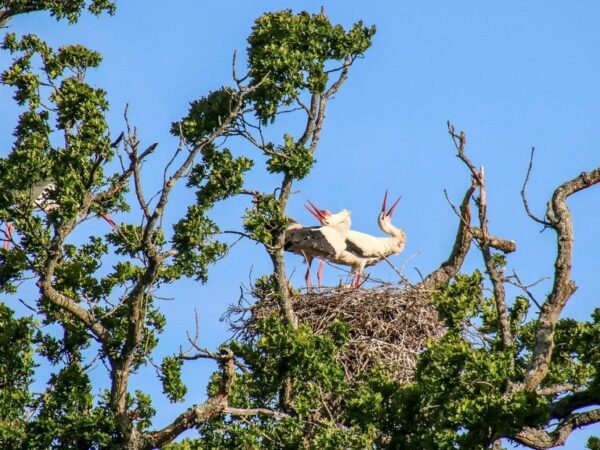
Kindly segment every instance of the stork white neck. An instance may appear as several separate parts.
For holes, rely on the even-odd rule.
[[[378,222],[379,228],[385,233],[391,236],[390,243],[392,247],[393,253],[398,253],[402,251],[404,247],[406,239],[406,235],[404,231],[400,228],[394,226],[391,222],[391,217],[384,212],[379,215]]]

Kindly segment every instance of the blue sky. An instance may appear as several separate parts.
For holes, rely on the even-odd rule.
[[[115,17],[85,17],[75,26],[58,23],[41,13],[15,19],[9,28],[18,33],[37,32],[53,46],[79,42],[102,53],[105,62],[88,77],[94,84],[107,90],[111,108],[109,119],[115,136],[124,128],[122,114],[126,103],[143,143],[160,142],[155,159],[147,167],[147,189],[151,192],[156,173],[178,143],[168,134],[171,123],[185,114],[190,101],[231,82],[231,55],[237,50],[240,72],[243,68],[246,39],[254,20],[263,12],[290,8],[318,12],[322,4],[332,21],[347,26],[358,20],[378,26],[372,48],[353,67],[348,81],[330,104],[315,167],[310,176],[296,185],[288,214],[307,224],[313,221],[302,206],[307,197],[326,209],[351,209],[354,229],[377,234],[376,218],[384,191],[403,196],[394,222],[405,229],[409,239],[405,251],[392,259],[413,280],[437,267],[449,252],[458,222],[442,193],[445,188],[457,203],[469,182],[469,173],[456,157],[445,126],[448,119],[468,135],[468,154],[475,163],[486,167],[491,232],[517,242],[518,252],[509,257],[509,266],[527,283],[551,275],[555,245],[552,232],[539,233],[540,227],[525,216],[519,194],[532,145],[538,149],[528,193],[531,207],[540,216],[553,189],[561,183],[600,164],[600,4],[592,1],[566,2],[385,1],[373,2],[343,1],[172,1],[120,1]],[[194,308],[200,316],[200,344],[213,348],[228,337],[226,325],[218,320],[229,304],[238,300],[240,284],[271,269],[262,249],[250,242],[239,242],[227,258],[212,268],[208,285],[186,282],[164,289],[168,328],[157,351],[157,360],[178,350],[187,330],[194,329]],[[565,315],[585,320],[597,305],[600,288],[600,241],[595,234],[600,227],[600,188],[593,188],[570,199],[576,235],[573,277],[580,288],[565,310]],[[7,154],[17,114],[8,90],[0,88],[0,153]],[[154,394],[157,413],[156,426],[167,424],[185,405],[169,406],[158,385],[142,372],[135,383]],[[225,229],[240,229],[246,199],[234,199],[216,207],[212,217]],[[214,367],[204,360],[186,366],[185,377],[191,384],[188,404],[203,398],[206,379]],[[249,178],[249,186],[273,190],[278,180],[258,166]],[[182,213],[191,196],[181,188],[168,212],[170,219]],[[299,258],[291,255],[287,265],[296,285],[301,285],[304,266]],[[384,264],[369,270],[376,277],[394,281],[397,275]],[[587,431],[573,434],[565,448],[582,449]],[[468,272],[481,265],[481,257],[473,251],[463,269]],[[336,285],[343,273],[327,267],[325,282]],[[237,153],[257,156],[245,144],[233,142],[227,144]],[[547,280],[534,289],[540,299],[551,287]],[[288,130],[281,126],[271,132],[278,137]],[[0,55],[2,68],[8,63],[6,53]],[[96,376],[99,381],[105,370],[99,365]]]

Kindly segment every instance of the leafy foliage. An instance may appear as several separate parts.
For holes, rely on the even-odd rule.
[[[192,145],[201,145],[208,135],[218,130],[229,116],[234,113],[234,105],[237,99],[237,95],[232,88],[224,87],[216,91],[212,92],[205,97],[191,102],[190,108],[187,116],[180,121],[172,124],[171,133],[182,138]]]
[[[277,150],[272,152],[267,164],[268,171],[272,173],[284,173],[295,179],[300,180],[307,176],[311,169],[315,161],[312,152],[307,148],[295,142],[292,136],[284,134],[284,145],[277,148]]]
[[[39,411],[34,420],[28,426],[24,448],[41,449],[89,448],[101,448],[108,445],[114,438],[110,416],[105,409],[93,406],[92,389],[89,378],[78,364],[70,364],[51,377],[48,388],[40,399],[38,407]]]
[[[271,246],[275,244],[275,235],[282,232],[287,224],[287,220],[281,211],[279,203],[274,195],[261,195],[254,199],[254,207],[246,211],[246,216],[244,220],[244,225],[245,229],[253,239],[266,245]]]
[[[161,380],[163,384],[163,390],[172,402],[182,401],[188,389],[181,379],[181,370],[183,363],[182,359],[177,357],[165,357],[161,365]]]
[[[235,159],[229,149],[225,148],[221,150],[217,150],[212,144],[202,149],[202,163],[195,165],[192,170],[188,180],[188,187],[192,187],[197,188],[197,205],[206,210],[210,209],[217,202],[237,194],[240,192],[243,186],[244,174],[252,168],[253,162],[249,159],[242,156]]]
[[[252,85],[261,85],[253,98],[256,104],[257,115],[265,123],[273,120],[281,105],[288,105],[297,98],[302,90],[306,89],[312,93],[325,91],[329,77],[329,71],[325,63],[331,60],[342,60],[346,57],[354,58],[363,54],[370,45],[376,27],[366,27],[359,21],[347,32],[339,25],[333,26],[324,14],[311,15],[305,12],[293,14],[289,9],[275,13],[267,13],[258,19],[248,40],[249,46],[249,61],[252,68]]]
[[[590,437],[587,443],[586,448],[590,449],[591,450],[596,450],[600,449],[600,438],[596,437]]]
[[[12,310],[0,303],[0,444],[7,448],[13,447],[25,437],[25,423],[24,418],[27,406],[31,400],[31,396],[27,388],[32,380],[34,371],[33,348],[33,331],[31,318],[15,319]]]
[[[10,215],[17,229],[37,227],[37,236],[43,236],[41,221],[30,214],[35,207],[31,194],[34,184],[46,180],[55,180],[56,186],[52,193],[52,201],[61,206],[45,216],[48,221],[61,223],[78,217],[90,191],[102,188],[107,184],[102,165],[112,159],[114,152],[110,145],[108,129],[104,115],[108,107],[105,91],[90,86],[82,80],[86,70],[99,64],[101,56],[79,45],[65,46],[55,52],[37,37],[30,34],[19,40],[10,32],[5,38],[3,48],[22,55],[14,59],[12,66],[2,73],[2,82],[16,89],[15,100],[28,108],[21,116],[15,132],[16,138],[11,155],[0,162],[1,185],[3,197],[0,201],[0,218],[6,218]],[[52,88],[43,104],[54,104],[55,109],[41,105],[42,81],[31,66],[34,55],[40,57],[43,63],[44,83]],[[112,209],[126,209],[120,194],[90,209],[96,212]],[[50,144],[51,118],[56,129],[64,131],[66,146],[53,148]],[[44,239],[38,239],[36,243],[29,238],[23,243],[23,247],[47,245]]]
[[[130,405],[130,416],[135,423],[138,430],[145,430],[150,426],[152,417],[154,416],[156,412],[152,405],[151,397],[139,390],[136,390],[134,395],[128,397],[128,402]]]
[[[188,208],[186,216],[174,226],[174,246],[177,251],[173,268],[177,272],[167,271],[166,276],[170,279],[178,277],[182,274],[189,277],[194,277],[205,282],[208,276],[208,266],[224,256],[227,250],[227,246],[217,241],[212,241],[212,238],[219,230],[215,223],[205,216],[205,212],[199,205],[193,205]]]
[[[537,344],[538,320],[528,318],[530,303],[526,296],[516,296],[501,313],[496,300],[487,293],[483,274],[459,275],[432,298],[447,331],[441,339],[427,343],[412,382],[401,385],[391,380],[384,365],[350,381],[338,357],[349,341],[348,325],[337,321],[320,334],[286,316],[285,302],[289,295],[283,260],[283,245],[288,219],[285,213],[293,182],[306,178],[313,166],[327,101],[339,90],[352,63],[369,49],[376,28],[357,23],[347,30],[330,22],[326,15],[283,11],[266,14],[256,20],[248,41],[249,75],[192,102],[186,115],[170,127],[180,143],[163,172],[163,183],[157,196],[146,201],[141,177],[144,160],[157,145],[142,150],[134,132],[112,143],[106,117],[109,107],[105,91],[86,82],[87,71],[100,66],[101,55],[78,44],[53,49],[38,36],[7,33],[1,47],[14,58],[0,77],[22,109],[9,155],[0,159],[0,221],[15,227],[10,248],[0,250],[0,292],[12,294],[33,278],[40,295],[27,303],[36,318],[16,318],[8,307],[0,303],[0,446],[8,448],[74,448],[267,449],[363,449],[368,448],[485,449],[499,437],[515,437],[523,429],[539,430],[568,416],[570,403],[600,398],[600,308],[589,321],[556,320],[550,365],[541,384],[533,389],[513,389],[524,384]],[[251,194],[253,203],[244,216],[244,234],[265,246],[275,271],[256,279],[251,293],[258,300],[277,298],[282,311],[247,324],[250,332],[220,348],[220,352],[189,356],[179,352],[163,359],[158,376],[166,396],[173,404],[184,400],[188,387],[181,379],[185,361],[213,358],[218,366],[207,389],[209,401],[186,410],[165,430],[151,431],[155,410],[149,394],[131,388],[129,378],[148,365],[167,321],[157,300],[161,286],[189,276],[206,283],[210,266],[227,255],[228,243],[217,240],[220,229],[209,213],[217,203],[240,194]],[[109,0],[41,1],[8,0],[0,5],[0,26],[15,15],[41,10],[74,23],[85,8],[95,14],[115,11]],[[241,138],[263,153],[266,171],[282,179],[279,187],[264,193],[245,187],[248,171],[256,169],[254,160],[234,147],[224,148],[221,138]],[[132,203],[136,212],[104,237],[95,229],[88,238],[72,238],[86,219],[129,211]],[[269,141],[263,130],[283,113],[299,111],[306,116],[306,127],[297,136],[284,132],[280,142]],[[183,177],[195,195],[182,214],[170,219],[172,234],[162,229],[171,188]],[[99,360],[107,370],[110,389],[96,396],[88,371]],[[36,364],[44,364],[50,375],[38,395],[32,388]],[[506,257],[490,253],[488,271],[504,274]],[[173,443],[179,432],[195,427],[200,437]],[[515,340],[508,345],[501,337],[506,327]],[[41,186],[46,188],[42,204],[36,197]],[[121,144],[120,169],[113,161]],[[591,438],[587,448],[598,448],[598,439]],[[136,198],[125,197],[131,184]]]
[[[258,323],[258,339],[249,343],[231,342],[230,347],[247,369],[245,373],[237,375],[230,397],[230,404],[235,407],[250,408],[277,404],[280,389],[286,374],[291,374],[293,381],[294,415],[280,419],[257,417],[246,423],[237,421],[234,417],[226,416],[215,420],[200,429],[203,435],[201,448],[262,448],[269,449],[292,448],[339,448],[358,449],[369,448],[373,438],[356,427],[338,428],[333,416],[323,417],[332,414],[327,405],[331,397],[341,399],[348,395],[350,388],[346,382],[343,369],[335,356],[348,339],[347,328],[343,323],[334,323],[328,333],[323,335],[315,335],[306,325],[295,329],[283,323],[279,317],[272,316]],[[219,382],[219,375],[215,374],[208,392],[216,392]],[[334,406],[334,415],[341,411]]]
[[[109,0],[93,0],[89,1],[81,0],[6,0],[2,2],[2,10],[8,17],[31,12],[46,10],[54,17],[58,20],[65,18],[71,23],[75,23],[84,9],[86,9],[93,14],[98,15],[105,11],[112,15],[115,10],[115,3]]]

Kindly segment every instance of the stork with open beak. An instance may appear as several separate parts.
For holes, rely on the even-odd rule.
[[[387,211],[387,191],[386,191],[380,213],[378,217],[378,224],[380,229],[391,237],[379,237],[353,230],[349,230],[346,234],[346,250],[334,258],[327,258],[329,261],[340,264],[350,266],[353,274],[352,286],[358,288],[365,281],[361,281],[365,267],[373,265],[378,263],[389,256],[400,253],[404,248],[406,240],[406,235],[403,230],[394,226],[391,222],[392,216],[401,198],[398,198]],[[313,214],[321,223],[325,223],[322,219],[321,215]]]
[[[346,236],[351,224],[350,217],[351,213],[345,209],[336,214],[332,214],[328,211],[318,209],[313,204],[309,202],[315,211],[306,206],[312,214],[316,214],[322,222],[321,227],[305,227],[296,221],[287,226],[284,250],[295,253],[304,257],[307,263],[307,270],[305,276],[306,288],[311,287],[310,272],[312,261],[315,257],[321,259],[321,264],[317,273],[318,286],[321,287],[322,277],[323,259],[331,259],[340,258],[346,247]]]
[[[56,188],[54,181],[50,180],[41,180],[33,184],[29,191],[29,200],[38,208],[46,213],[47,213],[60,207],[53,199],[52,196]],[[12,239],[12,232],[14,228],[11,222],[7,222],[6,225],[5,237],[3,245],[3,250],[9,250]],[[107,214],[100,213],[99,216],[103,218],[111,227],[117,231],[119,231],[118,227],[111,217]]]

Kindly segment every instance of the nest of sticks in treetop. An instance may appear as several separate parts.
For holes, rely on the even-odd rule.
[[[292,306],[300,322],[309,325],[315,333],[324,333],[333,321],[339,320],[349,324],[350,340],[345,348],[339,355],[348,379],[352,380],[379,365],[386,367],[394,380],[403,384],[411,379],[416,367],[419,354],[423,349],[426,339],[441,337],[444,332],[444,328],[430,299],[431,293],[411,286],[389,287],[362,289],[341,288],[312,290],[292,297]],[[251,332],[253,321],[271,315],[279,306],[272,300],[263,299],[250,307],[250,316],[246,322],[246,332]]]

